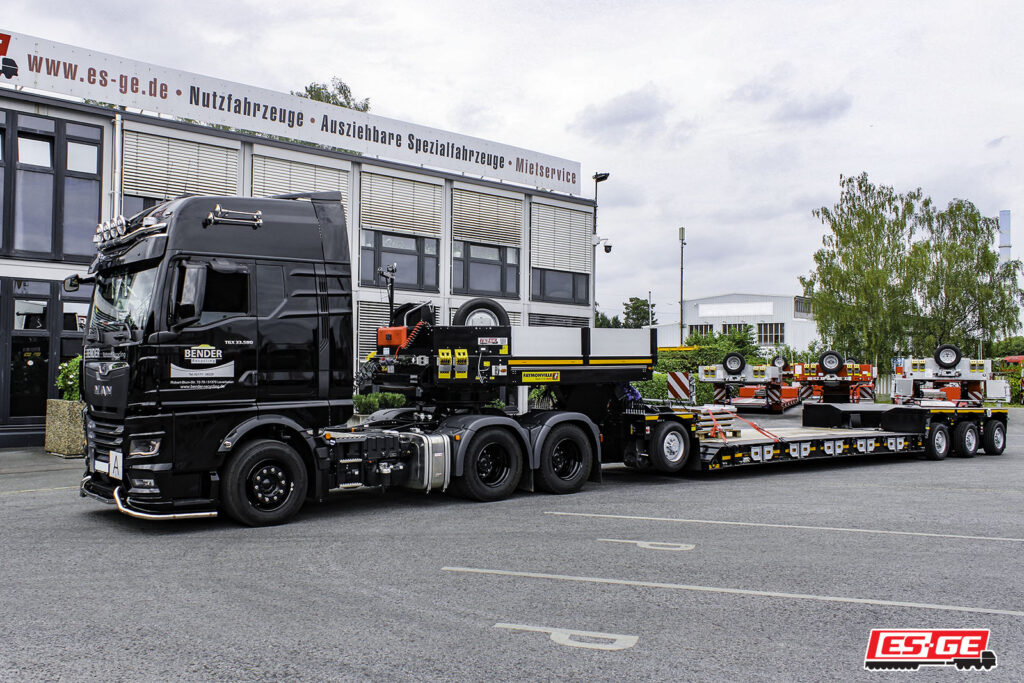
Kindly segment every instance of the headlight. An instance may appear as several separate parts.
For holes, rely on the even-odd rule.
[[[161,438],[147,438],[133,438],[130,442],[129,455],[136,456],[147,456],[156,455],[159,451],[161,443]]]

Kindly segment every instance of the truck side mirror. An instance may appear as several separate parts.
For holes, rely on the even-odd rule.
[[[175,326],[183,326],[198,320],[202,313],[202,303],[204,299],[207,273],[205,264],[185,264],[180,298],[175,309]]]
[[[95,278],[92,276],[88,276],[84,277],[77,274],[73,274],[63,280],[63,291],[68,292],[77,292],[82,284],[91,284],[95,282]]]

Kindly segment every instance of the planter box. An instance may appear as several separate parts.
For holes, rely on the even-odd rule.
[[[64,456],[82,456],[84,449],[84,433],[82,411],[85,406],[84,402],[58,399],[48,399],[46,411],[45,451]]]

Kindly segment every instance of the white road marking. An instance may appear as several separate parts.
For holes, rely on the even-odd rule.
[[[45,488],[24,490],[20,490],[0,492],[0,496],[38,492],[43,492],[64,490],[77,489],[80,487],[76,486],[67,486],[65,487],[61,487]]]
[[[609,651],[630,649],[640,640],[638,636],[576,630],[570,629],[502,623],[496,623],[495,628],[545,633],[550,634],[550,640],[558,644],[571,647]],[[574,640],[575,637],[591,639],[589,640]]]
[[[455,567],[442,567],[442,571],[562,581],[651,588],[660,588],[687,591],[775,598],[910,608],[1024,617],[1024,611],[911,602],[817,595],[691,585],[603,578],[477,568]]]
[[[645,549],[665,551],[687,551],[695,549],[695,545],[669,542],[646,541],[615,539],[603,539],[596,539],[602,542],[607,542],[633,544],[640,548]]]
[[[634,520],[717,525],[826,531],[925,537],[974,540],[1013,542],[1024,543],[1024,538],[993,537],[920,532],[834,527],[798,525],[712,520],[654,517],[606,514],[545,511],[544,514],[551,515]]]

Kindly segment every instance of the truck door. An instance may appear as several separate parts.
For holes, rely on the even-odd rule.
[[[239,410],[255,411],[258,366],[257,325],[255,302],[255,261],[222,258],[188,257],[174,262],[168,279],[172,284],[171,309],[169,313],[173,335],[170,342],[162,348],[161,369],[161,402],[176,412],[192,409],[205,413]]]
[[[271,409],[270,402],[299,402],[289,408],[301,410],[310,408],[309,402],[317,401],[321,396],[319,372],[321,363],[320,342],[321,337],[318,301],[318,280],[313,263],[261,261],[257,263],[258,319],[261,368],[259,387],[261,410]],[[304,419],[320,419],[306,415]]]

